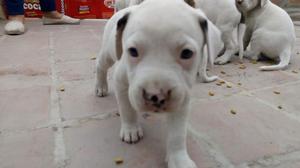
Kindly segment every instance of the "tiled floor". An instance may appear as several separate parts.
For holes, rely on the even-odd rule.
[[[135,145],[130,145],[123,143],[119,140],[119,133],[120,123],[118,118],[116,101],[111,90],[109,97],[101,98],[94,96],[95,60],[91,59],[100,51],[101,37],[105,22],[86,20],[79,25],[71,26],[43,26],[39,20],[28,20],[27,24],[28,30],[23,36],[11,36],[3,35],[4,21],[0,22],[0,65],[0,168],[126,168],[165,168],[165,135],[166,131],[164,119],[157,116],[141,117],[142,123],[145,130],[145,138],[139,143]],[[259,72],[258,67],[264,63],[253,64],[248,61],[244,63],[247,69],[240,69],[237,60],[225,66],[217,66],[208,73],[217,74],[233,86],[227,89],[226,84],[219,86],[215,83],[205,84],[198,83],[193,90],[192,111],[190,117],[188,137],[188,145],[189,153],[199,168],[300,168],[300,39],[298,45],[294,52],[290,67],[286,71],[268,72]],[[120,165],[113,163],[116,157],[124,158],[124,163]],[[300,27],[297,27],[297,36],[300,37]],[[215,96],[209,96],[208,91],[214,92]],[[234,110],[237,114],[232,114],[230,110]],[[274,91],[281,92],[275,95]],[[64,91],[59,90],[64,87]]]

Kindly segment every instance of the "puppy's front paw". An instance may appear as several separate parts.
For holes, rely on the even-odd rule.
[[[108,86],[106,82],[104,82],[101,84],[97,83],[95,88],[95,92],[96,96],[100,97],[104,97],[107,96],[108,90]]]
[[[168,161],[168,168],[197,168],[196,164],[192,161],[188,155],[189,154],[183,153],[175,153],[177,154],[173,154],[169,156]]]
[[[220,65],[227,64],[225,63],[229,62],[229,58],[226,56],[222,56],[217,58],[216,59],[214,63]]]
[[[143,131],[140,125],[136,124],[138,125],[129,125],[123,126],[121,127],[120,136],[122,141],[129,143],[136,143],[140,140],[142,139],[143,135]]]

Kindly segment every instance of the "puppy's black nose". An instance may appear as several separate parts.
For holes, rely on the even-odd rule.
[[[165,105],[167,101],[170,97],[171,95],[171,91],[168,91],[165,95],[163,92],[157,93],[153,93],[147,92],[144,88],[143,93],[143,97],[147,104],[151,105],[157,108],[161,108]]]
[[[238,4],[242,4],[243,0],[236,0],[236,1]]]
[[[154,103],[157,103],[159,99],[158,100],[158,96],[154,95],[149,99]]]

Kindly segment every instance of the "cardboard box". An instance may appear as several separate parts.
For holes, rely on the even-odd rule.
[[[65,13],[70,16],[76,18],[82,18],[80,19],[87,18],[92,18],[107,19],[111,17],[114,13],[114,0],[65,0],[65,4],[64,5],[65,9]]]
[[[39,0],[24,0],[24,7],[25,13],[25,17],[41,17],[43,16],[40,5]],[[56,8],[58,11],[63,13],[64,12],[62,7],[64,6],[60,4],[62,3],[60,2],[64,2],[60,0],[56,0]]]

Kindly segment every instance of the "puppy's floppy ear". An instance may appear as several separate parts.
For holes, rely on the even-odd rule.
[[[126,26],[130,13],[128,12],[129,13],[125,13],[124,16],[119,19],[117,23],[116,30],[117,28],[116,33],[116,53],[117,59],[120,59],[123,53],[122,44],[122,40],[123,32]]]
[[[194,8],[195,8],[195,1],[193,0],[184,0],[187,4]]]
[[[262,7],[266,4],[268,0],[260,0],[260,7]]]
[[[200,18],[199,22],[204,34],[204,38],[206,45],[207,52],[209,64],[210,63],[212,67],[215,59],[219,53],[223,48],[223,43],[221,37],[221,33],[217,27],[209,20],[206,18]]]

